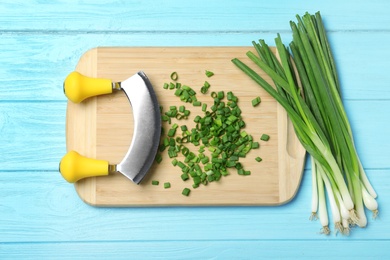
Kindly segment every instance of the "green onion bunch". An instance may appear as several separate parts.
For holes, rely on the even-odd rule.
[[[287,48],[283,43],[279,33],[275,40],[277,54],[273,53],[263,39],[253,43],[256,53],[248,51],[247,56],[274,81],[275,86],[272,86],[253,69],[238,59],[231,60],[234,64],[263,88],[284,107],[293,125],[298,138],[311,157],[313,194],[312,199],[312,219],[317,218],[317,211],[322,225],[322,231],[325,235],[330,233],[327,206],[329,205],[335,229],[343,234],[349,234],[351,226],[365,227],[367,223],[364,206],[373,212],[374,217],[378,214],[377,195],[366,175],[355,148],[351,127],[341,99],[340,85],[335,64],[320,13],[313,15],[307,13],[301,17],[297,14],[297,22],[290,22],[293,39]]]

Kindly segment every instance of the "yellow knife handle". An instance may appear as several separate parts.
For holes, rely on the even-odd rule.
[[[63,157],[60,163],[60,172],[66,181],[73,183],[81,179],[89,177],[97,176],[101,176],[108,175],[109,171],[109,162],[102,160],[98,160],[85,157],[74,151],[70,151]]]
[[[85,76],[79,73],[74,71],[69,74],[65,80],[63,85],[65,96],[66,94],[67,98],[75,103],[79,103],[85,99],[89,97],[95,96],[99,95],[112,93],[113,89],[112,85],[112,81],[108,79],[98,78],[93,78]]]

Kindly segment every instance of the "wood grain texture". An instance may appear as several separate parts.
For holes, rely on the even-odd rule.
[[[345,1],[314,2],[305,0],[271,2],[250,0],[230,1],[219,0],[215,1],[201,0],[195,2],[190,0],[184,4],[179,1],[173,1],[167,2],[163,0],[131,1],[105,0],[98,4],[91,0],[85,1],[76,0],[71,3],[58,0],[47,2],[36,0],[20,3],[10,0],[4,0],[2,4],[2,16],[0,16],[0,30],[11,31],[64,31],[68,33],[73,33],[81,30],[91,32],[97,31],[104,32],[109,31],[113,32],[124,31],[134,32],[148,31],[152,34],[157,31],[181,31],[185,33],[193,31],[209,32],[222,31],[243,31],[254,30],[260,32],[272,30],[284,31],[289,30],[289,21],[295,18],[295,14],[303,14],[307,11],[314,13],[319,10],[324,14],[328,30],[387,30],[390,23],[390,19],[385,10],[390,9],[390,2],[377,0],[371,1],[358,0],[354,1],[349,0]]]
[[[158,258],[181,259],[185,258],[194,259],[324,258],[389,259],[390,226],[388,206],[390,179],[390,137],[389,132],[390,94],[389,87],[390,49],[386,43],[390,41],[390,2],[385,0],[329,1],[221,1],[122,1],[110,0],[98,1],[25,1],[3,0],[0,6],[0,259],[59,259],[63,258],[110,259],[149,259]],[[270,45],[278,31],[287,43],[291,40],[288,23],[298,13],[322,11],[336,59],[342,84],[343,99],[352,124],[358,151],[371,181],[379,194],[380,214],[376,221],[369,221],[368,228],[355,230],[350,237],[333,236],[326,237],[319,234],[319,222],[308,222],[311,192],[310,164],[306,164],[301,186],[293,201],[280,207],[205,207],[123,208],[99,208],[91,207],[80,201],[72,186],[65,182],[57,171],[59,160],[65,152],[65,123],[66,100],[62,91],[62,81],[85,51],[98,46],[249,46],[251,41],[263,37]]]
[[[89,243],[73,243],[75,242],[61,243],[27,244],[10,244],[0,245],[0,249],[7,253],[0,253],[1,259],[14,259],[26,256],[23,252],[28,251],[37,258],[42,259],[52,259],[53,254],[58,259],[72,259],[76,258],[95,259],[105,259],[109,258],[122,259],[137,259],[141,256],[148,259],[217,259],[248,259],[265,258],[269,259],[274,258],[276,254],[280,259],[289,259],[293,258],[300,259],[324,258],[317,253],[324,251],[324,241],[306,241],[302,242],[293,240],[281,241],[276,246],[274,241],[261,240],[237,241],[216,240],[208,241],[191,241],[170,241],[166,242],[156,241],[135,242],[121,241],[114,243],[93,241]],[[377,241],[373,243],[369,240],[364,240],[360,241],[327,241],[326,244],[333,249],[326,253],[326,258],[339,259],[343,259],[351,257],[349,252],[355,251],[357,247],[363,252],[355,259],[386,259],[389,255],[382,249],[389,247],[389,241]]]
[[[283,109],[277,109],[277,103],[251,80],[243,75],[230,61],[234,56],[249,63],[246,55],[247,47],[226,47],[172,48],[95,48],[83,55],[77,66],[77,71],[92,77],[108,78],[114,81],[123,80],[139,70],[145,71],[154,87],[160,105],[166,110],[172,105],[178,106],[183,105],[196,115],[202,112],[190,104],[181,102],[172,91],[163,89],[163,84],[170,81],[169,76],[173,70],[178,72],[180,83],[193,87],[197,92],[206,79],[211,85],[210,91],[232,91],[239,99],[239,105],[246,123],[245,131],[252,135],[258,142],[262,133],[270,134],[270,142],[262,142],[260,151],[253,150],[246,158],[241,160],[246,170],[250,170],[253,174],[244,178],[231,171],[229,176],[216,183],[200,187],[192,192],[188,198],[181,195],[181,191],[186,187],[191,187],[190,183],[181,181],[181,169],[173,167],[170,159],[164,154],[162,164],[154,163],[148,174],[140,185],[135,185],[118,173],[105,177],[85,179],[76,184],[76,188],[82,199],[91,205],[102,206],[126,206],[213,205],[277,205],[286,203],[294,197],[299,185],[304,164],[305,152],[295,135],[293,127],[287,122],[287,115]],[[96,97],[79,104],[68,102],[67,119],[67,147],[69,151],[73,150],[92,158],[108,160],[111,165],[119,163],[129,148],[134,126],[130,105],[124,93],[120,92],[114,94]],[[198,100],[211,106],[213,101],[209,96],[198,93]],[[193,122],[194,115],[190,115],[190,120],[177,121],[178,125],[185,124],[190,128],[195,126]],[[262,103],[256,108],[252,107],[251,100],[258,95],[262,97]],[[205,68],[216,73],[211,79],[204,75]],[[161,186],[157,187],[151,184],[152,178],[161,181]],[[165,189],[161,187],[164,182],[171,182],[171,189]],[[253,159],[258,155],[264,159],[260,164]],[[172,127],[167,123],[163,123],[165,129]],[[178,160],[185,160],[179,155]]]

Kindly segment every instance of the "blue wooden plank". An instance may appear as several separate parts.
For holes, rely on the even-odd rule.
[[[252,40],[263,38],[272,46],[275,35],[272,31],[265,33],[215,33],[208,34],[196,33],[183,35],[179,33],[165,34],[111,34],[104,34],[92,35],[88,34],[60,35],[55,34],[39,35],[34,34],[24,35],[4,35],[0,43],[0,82],[3,87],[0,90],[0,100],[65,100],[62,88],[62,83],[67,74],[74,69],[81,55],[91,48],[98,46],[208,46],[212,45],[221,46],[249,46]],[[390,74],[384,72],[386,68],[390,68],[390,60],[383,57],[390,57],[390,49],[381,42],[390,42],[390,33],[357,33],[353,34],[341,32],[337,33],[332,32],[329,36],[333,47],[342,85],[343,98],[348,99],[390,99],[390,91],[385,82],[390,82]],[[290,41],[289,32],[283,34],[286,44]]]
[[[380,100],[373,102],[360,101],[356,100],[357,101],[345,102],[345,106],[346,112],[349,118],[354,136],[356,148],[364,167],[369,168],[383,168],[390,169],[386,162],[390,156],[389,146],[390,144],[390,137],[388,133],[389,123],[386,119],[389,115],[387,111],[390,107],[390,102]],[[375,152],[378,148],[381,152]],[[386,147],[383,150],[379,147]]]
[[[310,212],[311,186],[310,171],[305,171],[301,188],[293,201],[283,206],[277,207],[174,207],[142,208],[94,208],[83,203],[77,196],[72,185],[65,182],[57,171],[42,171],[0,172],[0,235],[0,246],[5,243],[60,243],[98,241],[104,242],[115,241],[125,241],[132,242],[181,240],[185,241],[222,240],[226,241],[245,240],[273,240],[277,241],[290,240],[339,241],[358,241],[367,239],[380,240],[389,240],[390,228],[389,211],[385,204],[390,195],[390,179],[386,177],[390,174],[388,170],[372,170],[366,171],[378,193],[378,202],[380,206],[380,215],[376,221],[372,221],[368,214],[369,223],[366,229],[354,229],[349,237],[332,235],[328,237],[320,234],[320,223],[309,221]]]
[[[31,171],[38,170],[57,170],[59,161],[66,152],[65,145],[65,126],[66,102],[0,102],[0,133],[1,139],[0,151],[1,157],[0,161],[1,167],[0,171],[5,170],[12,170],[16,171],[23,170]]]
[[[72,5],[63,1],[29,1],[18,4],[11,0],[1,2],[0,31],[10,32],[15,31],[66,31],[70,33],[81,30],[90,32],[97,31],[128,31],[132,32],[147,31],[152,33],[158,31],[233,31],[255,31],[288,30],[289,26],[288,22],[295,18],[295,14],[302,14],[307,11],[314,12],[320,10],[326,18],[327,25],[330,30],[388,30],[390,22],[389,11],[390,5],[389,1],[367,1],[363,0],[353,1],[339,1],[335,0],[316,2],[304,0],[294,1],[255,1],[251,0],[229,1],[220,0],[216,1],[201,0],[197,1],[156,1],[152,0],[144,1],[127,1],[107,0],[102,2],[90,1],[72,1]]]
[[[291,240],[282,241],[266,240],[242,240],[232,241],[228,240],[214,241],[150,241],[132,242],[126,241],[98,242],[94,241],[83,243],[77,243],[73,242],[65,243],[12,243],[0,244],[0,259],[12,259],[92,259],[178,259],[182,260],[189,259],[389,259],[390,253],[387,249],[390,245],[390,240],[371,240],[367,239],[359,241],[344,241],[341,243],[334,241],[309,241],[305,240],[301,241]]]

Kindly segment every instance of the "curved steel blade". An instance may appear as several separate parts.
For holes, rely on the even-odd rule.
[[[121,88],[125,93],[132,107],[134,122],[134,131],[130,147],[122,161],[117,165],[116,169],[135,183],[139,184],[147,173],[151,166],[156,155],[159,144],[161,132],[161,119],[160,110],[156,95],[150,82],[144,72],[141,71],[121,83]]]

